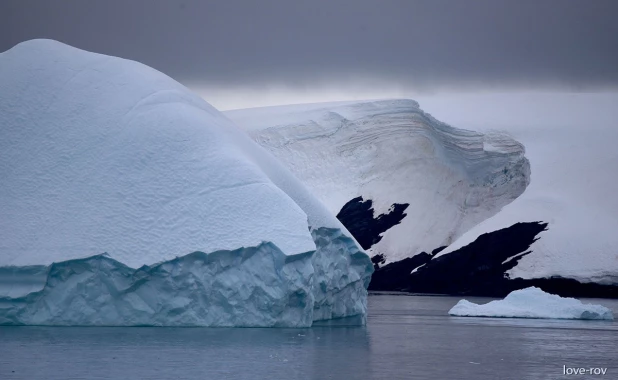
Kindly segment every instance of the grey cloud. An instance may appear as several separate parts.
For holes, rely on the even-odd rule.
[[[513,87],[560,86],[576,89],[618,88],[618,0],[426,0],[276,1],[272,0],[214,1],[117,0],[97,1],[62,0],[56,1],[0,1],[0,50],[5,50],[17,43],[31,38],[53,38],[84,49],[137,60],[156,68],[189,85],[257,87],[276,84],[302,88],[306,86],[356,82],[369,78],[375,83],[382,81],[415,88],[509,86]]]

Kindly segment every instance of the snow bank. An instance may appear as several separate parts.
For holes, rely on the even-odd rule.
[[[529,182],[529,164],[524,155],[524,147],[505,133],[480,133],[451,127],[438,121],[421,110],[416,102],[409,100],[383,100],[284,106],[228,111],[224,114],[247,130],[257,142],[275,155],[336,215],[348,201],[359,196],[372,200],[376,215],[387,213],[394,203],[409,204],[405,211],[407,215],[402,222],[383,233],[381,241],[371,248],[371,252],[385,254],[387,262],[395,261],[451,243],[462,234],[481,221],[493,215],[523,192]]]
[[[543,292],[540,288],[530,287],[524,289],[513,291],[502,300],[492,301],[486,304],[475,304],[464,299],[459,301],[448,313],[454,316],[483,317],[526,318],[563,319],[608,320],[613,320],[613,315],[611,310],[601,305],[585,304],[575,298],[566,298]]]
[[[171,78],[137,62],[86,52],[50,40],[32,40],[0,54],[0,216],[0,292],[7,323],[67,324],[159,324],[306,326],[314,319],[364,316],[366,309],[366,287],[372,270],[371,263],[332,214],[275,159],[214,108]],[[334,244],[316,243],[323,227]],[[187,255],[195,251],[223,253]],[[190,289],[199,293],[179,296]],[[259,306],[242,304],[263,301]],[[293,268],[281,263],[295,262]]]
[[[464,127],[482,131],[499,128],[508,132],[525,146],[531,169],[531,181],[524,193],[493,216],[473,227],[439,255],[445,255],[471,243],[480,235],[508,227],[518,222],[542,221],[548,223],[548,231],[542,232],[531,247],[532,253],[522,258],[516,267],[508,272],[511,278],[547,278],[555,276],[603,284],[618,284],[618,233],[618,178],[615,173],[618,166],[618,151],[615,146],[618,139],[618,94],[553,94],[515,94],[445,97],[438,99],[427,98],[422,102],[429,111],[450,123]]]

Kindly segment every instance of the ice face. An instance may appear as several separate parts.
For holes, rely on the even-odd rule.
[[[367,255],[357,249],[354,241],[336,229],[321,228],[314,231],[317,250],[294,255],[286,255],[272,243],[263,243],[255,247],[208,253],[196,252],[155,265],[133,269],[105,255],[54,263],[46,269],[46,277],[42,282],[39,273],[28,268],[13,268],[10,284],[18,280],[41,286],[38,290],[17,297],[5,296],[0,298],[0,325],[130,326],[307,327],[318,321],[346,318],[364,324],[366,312],[366,290],[373,268]],[[0,288],[0,292],[6,294],[6,289]]]
[[[250,326],[309,326],[316,320],[352,318],[363,323],[366,310],[366,290],[372,270],[369,259],[334,216],[272,156],[208,103],[164,74],[136,62],[90,53],[54,41],[38,40],[22,43],[0,55],[0,216],[0,324],[97,325]]]
[[[360,323],[365,324],[367,304],[367,290],[374,268],[367,255],[359,249],[356,242],[337,229],[320,228],[311,232],[316,243],[317,249],[313,257],[314,277],[314,286],[313,290],[314,300],[313,321],[320,321],[355,316],[359,317]]]
[[[575,298],[563,298],[559,296],[546,293],[537,287],[531,287],[511,292],[505,299],[478,305],[464,299],[460,301],[449,311],[450,315],[457,316],[480,317],[525,318],[560,319],[588,319],[613,320],[613,314],[611,310],[601,305],[585,304]]]

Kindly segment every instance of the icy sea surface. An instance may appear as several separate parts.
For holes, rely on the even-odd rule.
[[[347,379],[564,379],[575,377],[564,374],[564,367],[606,368],[605,376],[574,376],[580,378],[618,378],[618,323],[614,321],[533,320],[525,319],[465,318],[447,316],[447,311],[459,301],[457,297],[410,296],[380,294],[369,296],[369,314],[367,327],[330,326],[295,329],[191,328],[17,327],[0,327],[0,379],[63,379]],[[582,300],[604,305],[618,314],[618,300]],[[489,302],[489,298],[469,298],[475,302]]]

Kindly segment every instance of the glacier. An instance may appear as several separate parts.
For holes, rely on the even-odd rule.
[[[618,165],[615,143],[618,139],[616,94],[515,93],[511,94],[457,94],[417,95],[415,101],[407,99],[375,100],[281,106],[225,111],[226,115],[248,131],[255,140],[274,154],[323,201],[334,214],[360,195],[362,202],[373,201],[374,215],[391,215],[391,207],[400,204],[406,206],[401,222],[382,233],[380,241],[368,250],[378,265],[399,264],[401,289],[410,284],[409,274],[428,260],[448,257],[487,235],[494,235],[523,223],[547,224],[548,228],[529,240],[530,248],[505,258],[516,264],[506,271],[507,279],[544,280],[564,283],[597,284],[610,287],[618,285],[618,203],[615,170]],[[453,275],[445,271],[440,274],[445,282]],[[592,297],[597,290],[590,288],[584,292]],[[390,282],[392,271],[382,275]]]
[[[49,39],[23,42],[0,55],[0,207],[0,324],[75,325],[236,326],[311,326],[314,322],[334,319],[365,323],[367,289],[373,268],[369,258],[346,229],[283,165],[216,109],[171,78],[140,63],[80,50]]]
[[[358,197],[371,202],[375,215],[389,213],[397,203],[405,206],[405,217],[397,224],[382,232],[368,252],[383,255],[385,264],[450,244],[477,224],[493,215],[524,192],[530,181],[530,165],[523,145],[506,133],[496,131],[478,132],[453,127],[441,122],[422,110],[416,101],[404,99],[393,99],[279,106],[225,111],[225,115],[247,131],[253,139],[276,156],[335,214]]]
[[[531,287],[510,292],[503,300],[498,300],[483,304],[475,304],[464,299],[459,301],[448,313],[453,316],[476,317],[526,318],[551,319],[573,319],[596,320],[613,320],[613,314],[611,310],[601,305],[585,304],[574,298],[564,298],[557,295],[547,293],[536,287]]]
[[[446,255],[468,245],[484,234],[506,228],[520,222],[544,221],[549,226],[530,247],[531,254],[526,255],[507,274],[514,279],[561,278],[610,286],[618,285],[618,199],[615,195],[618,191],[616,172],[618,165],[618,155],[615,144],[618,139],[616,124],[618,113],[616,94],[580,94],[556,93],[538,94],[525,93],[519,94],[475,95],[422,99],[425,107],[447,121],[483,132],[494,128],[506,131],[526,146],[526,155],[530,161],[531,181],[524,193],[497,213],[470,229],[436,257]],[[469,112],[476,109],[484,112]]]

